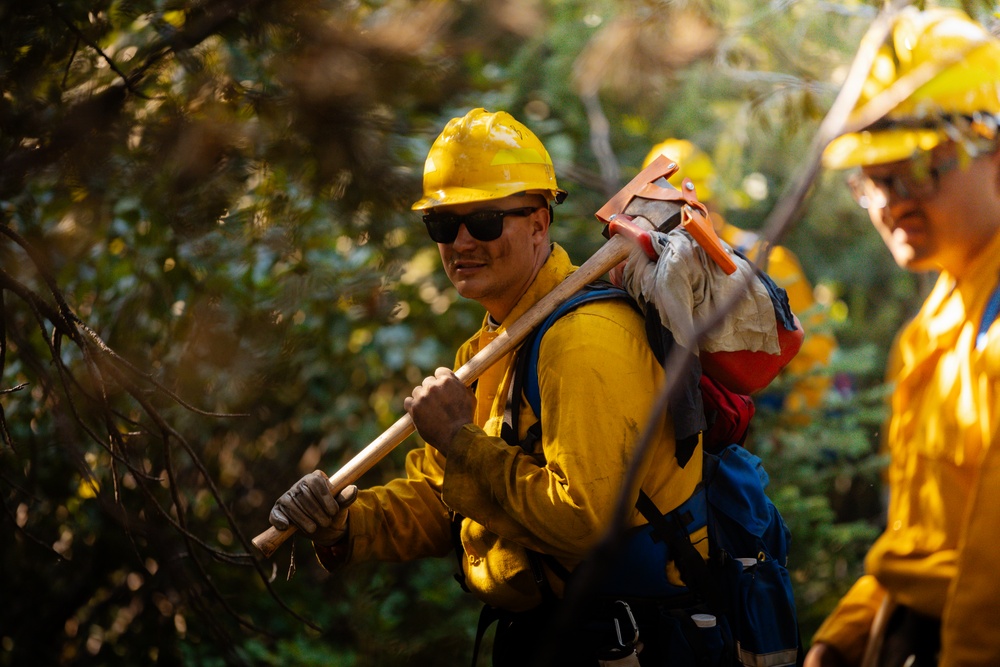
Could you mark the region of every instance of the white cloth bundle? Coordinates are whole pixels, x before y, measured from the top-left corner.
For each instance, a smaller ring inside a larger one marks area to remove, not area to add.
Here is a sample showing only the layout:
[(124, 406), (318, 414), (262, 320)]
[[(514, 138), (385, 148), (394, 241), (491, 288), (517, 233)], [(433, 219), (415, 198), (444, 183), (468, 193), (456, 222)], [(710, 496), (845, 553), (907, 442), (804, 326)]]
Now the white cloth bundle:
[[(666, 233), (651, 230), (650, 235), (660, 258), (654, 262), (640, 249), (634, 250), (625, 264), (622, 285), (645, 310), (651, 305), (658, 311), (662, 325), (670, 330), (678, 344), (690, 350), (699, 349), (709, 353), (745, 350), (753, 352), (762, 351), (772, 354), (780, 353), (774, 307), (768, 291), (757, 277), (753, 265), (722, 243), (737, 266), (737, 271), (729, 276), (714, 262), (686, 231), (678, 227)], [(695, 345), (694, 333), (713, 317), (715, 310), (735, 296), (739, 295), (736, 304), (723, 320), (704, 335), (699, 345)]]

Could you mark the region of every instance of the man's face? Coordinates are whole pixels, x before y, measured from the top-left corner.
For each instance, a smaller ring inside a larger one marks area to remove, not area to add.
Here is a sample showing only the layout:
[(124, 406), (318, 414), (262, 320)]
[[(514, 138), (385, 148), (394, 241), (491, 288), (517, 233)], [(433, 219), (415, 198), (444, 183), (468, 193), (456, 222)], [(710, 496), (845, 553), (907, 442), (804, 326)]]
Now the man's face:
[(871, 204), (868, 208), (871, 220), (899, 266), (915, 272), (946, 270), (957, 275), (988, 242), (1000, 221), (1000, 196), (997, 167), (998, 153), (963, 160), (953, 143), (946, 143), (921, 158), (861, 168), (864, 178), (854, 184), (855, 195), (861, 190)]
[(502, 232), (498, 238), (486, 241), (475, 238), (469, 230), (470, 225), (480, 235), (475, 221), (470, 220), (459, 225), (453, 242), (437, 244), (446, 273), (461, 295), (480, 302), (495, 319), (502, 321), (525, 292), (548, 255), (548, 212), (546, 200), (539, 195), (521, 194), (490, 201), (435, 207), (434, 213), (462, 216), (485, 211), (517, 211), (503, 217)]

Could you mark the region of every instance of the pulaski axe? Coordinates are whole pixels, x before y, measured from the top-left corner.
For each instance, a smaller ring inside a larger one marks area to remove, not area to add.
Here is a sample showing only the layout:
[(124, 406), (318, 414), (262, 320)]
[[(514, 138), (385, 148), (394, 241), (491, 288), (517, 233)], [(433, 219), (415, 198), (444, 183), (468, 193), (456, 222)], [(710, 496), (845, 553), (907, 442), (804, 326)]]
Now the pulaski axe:
[[(676, 163), (660, 155), (596, 213), (596, 217), (607, 226), (605, 232), (610, 239), (579, 268), (514, 322), (456, 372), (457, 377), (470, 386), (482, 373), (514, 349), (550, 314), (561, 304), (587, 284), (599, 278), (628, 258), (636, 243), (650, 252), (648, 233), (630, 222), (635, 217), (645, 218), (653, 227), (665, 232), (681, 225), (729, 275), (737, 268), (716, 235), (704, 207), (695, 197), (695, 193), (688, 179), (679, 191), (666, 181), (678, 168)], [(402, 417), (329, 478), (330, 489), (335, 495), (354, 482), (416, 430), (408, 413)], [(291, 526), (282, 532), (272, 526), (251, 541), (266, 559), (297, 530)]]

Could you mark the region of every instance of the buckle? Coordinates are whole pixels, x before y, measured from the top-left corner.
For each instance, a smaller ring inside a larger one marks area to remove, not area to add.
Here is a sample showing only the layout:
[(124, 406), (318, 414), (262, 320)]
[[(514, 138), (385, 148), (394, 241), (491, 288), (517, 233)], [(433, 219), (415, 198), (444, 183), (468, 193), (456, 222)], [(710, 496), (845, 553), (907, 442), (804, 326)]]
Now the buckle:
[[(623, 600), (616, 600), (612, 609), (612, 619), (614, 623), (618, 644), (619, 646), (614, 649), (617, 653), (618, 649), (625, 652), (630, 652), (634, 650), (639, 640), (639, 630), (630, 606)], [(629, 639), (627, 641), (623, 635), (623, 627)]]

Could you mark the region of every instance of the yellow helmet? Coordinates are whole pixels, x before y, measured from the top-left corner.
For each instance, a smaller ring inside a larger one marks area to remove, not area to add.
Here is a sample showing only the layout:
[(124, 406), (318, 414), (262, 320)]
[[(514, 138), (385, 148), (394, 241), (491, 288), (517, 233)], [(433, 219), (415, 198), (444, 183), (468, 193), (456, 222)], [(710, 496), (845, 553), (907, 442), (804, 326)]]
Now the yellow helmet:
[(543, 191), (550, 200), (561, 203), (568, 193), (558, 188), (551, 158), (540, 140), (524, 125), (505, 112), (490, 113), (481, 108), (470, 110), (464, 117), (451, 119), (432, 145), (425, 162), (423, 181), (423, 197), (412, 206), (412, 210), (423, 210), (439, 206), (493, 200), (526, 191)]
[(992, 139), (996, 133), (997, 117), (1000, 112), (1000, 42), (960, 10), (940, 8), (921, 11), (909, 6), (895, 20), (890, 37), (880, 49), (866, 80), (854, 113), (858, 113), (868, 102), (900, 80), (920, 68), (930, 69), (931, 78), (875, 123), (864, 130), (840, 136), (828, 145), (823, 154), (824, 166), (835, 169), (907, 160), (918, 151), (927, 151), (954, 136), (955, 129), (971, 137), (978, 136)]
[(691, 142), (683, 139), (670, 138), (653, 147), (646, 157), (643, 163), (643, 169), (647, 166), (661, 154), (678, 163), (679, 170), (669, 178), (669, 182), (679, 189), (684, 178), (690, 178), (695, 188), (695, 193), (700, 202), (706, 203), (712, 199), (717, 178), (715, 167), (710, 157)]

